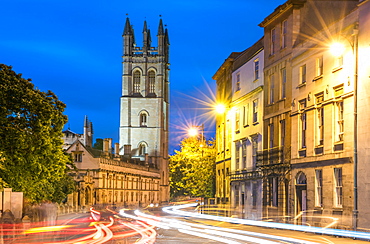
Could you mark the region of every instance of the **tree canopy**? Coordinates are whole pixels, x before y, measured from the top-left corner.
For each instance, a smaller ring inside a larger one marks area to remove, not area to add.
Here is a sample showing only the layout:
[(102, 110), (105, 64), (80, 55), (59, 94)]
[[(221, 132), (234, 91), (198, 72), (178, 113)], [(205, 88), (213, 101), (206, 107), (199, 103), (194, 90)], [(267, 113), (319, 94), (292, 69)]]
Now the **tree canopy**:
[(170, 189), (171, 197), (185, 196), (200, 197), (213, 197), (215, 190), (215, 167), (216, 151), (214, 141), (203, 141), (195, 137), (191, 137), (181, 140), (181, 148), (179, 152), (175, 150), (175, 154), (171, 156), (169, 161), (170, 173)]
[(73, 180), (67, 174), (68, 169), (67, 165), (72, 163), (70, 156), (65, 153), (62, 149), (62, 131), (63, 127), (67, 121), (67, 117), (63, 113), (65, 108), (65, 104), (58, 100), (57, 96), (51, 91), (43, 92), (35, 88), (30, 79), (26, 80), (21, 75), (14, 72), (11, 67), (0, 63), (0, 159), (0, 187), (8, 187), (13, 188), (13, 191), (19, 191), (23, 192), (26, 198), (33, 202), (38, 202), (44, 200), (48, 200), (59, 202), (65, 198), (67, 194), (71, 192), (73, 188)]

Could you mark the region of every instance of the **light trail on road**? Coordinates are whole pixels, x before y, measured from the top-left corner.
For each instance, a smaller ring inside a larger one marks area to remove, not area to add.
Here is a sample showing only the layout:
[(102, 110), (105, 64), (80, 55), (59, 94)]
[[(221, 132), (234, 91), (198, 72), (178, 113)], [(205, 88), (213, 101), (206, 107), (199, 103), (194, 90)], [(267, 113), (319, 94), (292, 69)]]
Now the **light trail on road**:
[(243, 219), (226, 217), (211, 215), (197, 213), (186, 211), (178, 210), (183, 208), (195, 207), (199, 204), (195, 203), (191, 203), (182, 205), (165, 207), (162, 210), (167, 213), (172, 214), (197, 218), (212, 220), (217, 221), (221, 221), (236, 224), (242, 224), (254, 226), (272, 228), (297, 231), (306, 232), (317, 234), (321, 234), (337, 236), (357, 239), (370, 240), (370, 233), (364, 232), (344, 230), (327, 228), (323, 228), (310, 226), (297, 225), (280, 223), (259, 221)]
[(120, 215), (127, 217), (134, 218), (138, 220), (145, 221), (160, 228), (169, 229), (171, 228), (176, 229), (180, 232), (208, 239), (217, 241), (221, 243), (242, 243), (238, 241), (253, 243), (267, 244), (286, 243), (297, 243), (314, 244), (315, 242), (306, 241), (292, 238), (258, 233), (254, 232), (218, 227), (200, 224), (190, 223), (185, 221), (175, 220), (168, 218), (155, 216), (143, 213), (138, 210), (135, 211), (136, 216), (124, 213), (124, 211), (120, 212)]

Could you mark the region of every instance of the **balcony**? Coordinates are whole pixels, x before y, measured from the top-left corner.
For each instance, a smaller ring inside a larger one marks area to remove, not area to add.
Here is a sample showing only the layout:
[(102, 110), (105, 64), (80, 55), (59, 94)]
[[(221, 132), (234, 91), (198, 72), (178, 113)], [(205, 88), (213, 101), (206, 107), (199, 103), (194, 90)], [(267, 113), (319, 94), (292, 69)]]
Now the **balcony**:
[(233, 181), (241, 181), (250, 180), (261, 179), (262, 177), (262, 175), (260, 171), (258, 170), (239, 170), (241, 171), (236, 171), (230, 174), (230, 180)]
[(272, 175), (270, 174), (280, 175), (284, 174), (288, 171), (290, 170), (290, 147), (274, 147), (274, 148), (258, 151), (257, 154), (256, 164), (257, 168), (261, 171), (263, 176)]

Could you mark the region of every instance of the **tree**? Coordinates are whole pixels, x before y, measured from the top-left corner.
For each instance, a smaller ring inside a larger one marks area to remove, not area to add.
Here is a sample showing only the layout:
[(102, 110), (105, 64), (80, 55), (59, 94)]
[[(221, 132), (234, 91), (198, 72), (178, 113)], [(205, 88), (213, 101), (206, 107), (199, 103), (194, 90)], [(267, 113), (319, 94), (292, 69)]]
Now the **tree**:
[(93, 146), (94, 149), (97, 149), (102, 151), (103, 149), (103, 139), (99, 138), (97, 138), (96, 141)]
[(13, 71), (11, 66), (0, 64), (0, 150), (2, 159), (0, 169), (0, 175), (2, 186), (11, 187), (15, 191), (20, 191), (24, 193), (25, 197), (32, 202), (38, 202), (44, 200), (50, 200), (59, 202), (65, 198), (67, 194), (71, 193), (73, 186), (70, 178), (67, 174), (68, 168), (67, 164), (72, 164), (71, 158), (62, 149), (62, 130), (64, 125), (67, 121), (67, 117), (63, 113), (65, 108), (65, 104), (58, 100), (57, 96), (50, 91), (43, 92), (35, 88), (30, 79), (24, 79), (21, 74), (17, 74)]
[(171, 197), (176, 197), (185, 195), (197, 197), (213, 197), (215, 190), (215, 168), (216, 150), (214, 145), (214, 141), (202, 141), (195, 137), (189, 137), (191, 138), (186, 138), (181, 141), (181, 150), (179, 151), (175, 150), (175, 154), (171, 156), (169, 161), (170, 173), (170, 189)]

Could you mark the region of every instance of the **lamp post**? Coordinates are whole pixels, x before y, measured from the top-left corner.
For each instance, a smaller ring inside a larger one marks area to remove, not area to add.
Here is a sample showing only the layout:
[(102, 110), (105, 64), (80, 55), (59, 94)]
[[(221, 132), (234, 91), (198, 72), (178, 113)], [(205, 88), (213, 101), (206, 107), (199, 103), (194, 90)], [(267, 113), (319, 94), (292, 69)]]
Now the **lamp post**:
[(223, 104), (217, 104), (215, 108), (216, 112), (223, 115), (223, 124), (224, 122), (223, 131), (223, 180), (223, 188), (222, 186), (223, 191), (222, 198), (222, 202), (225, 203), (226, 201), (226, 161), (225, 163), (226, 157), (226, 106)]
[[(358, 178), (357, 174), (358, 168), (358, 157), (357, 153), (358, 131), (357, 115), (358, 91), (358, 23), (356, 23), (351, 35), (352, 41), (347, 39), (351, 45), (354, 59), (353, 73), (354, 83), (354, 105), (353, 112), (354, 110), (353, 117), (354, 115), (353, 128), (354, 143), (353, 146), (353, 172), (354, 170), (353, 177), (353, 189), (354, 193), (352, 219), (353, 230), (356, 232), (358, 223)], [(336, 43), (331, 45), (331, 52), (337, 55), (342, 55), (344, 51), (344, 45)]]

